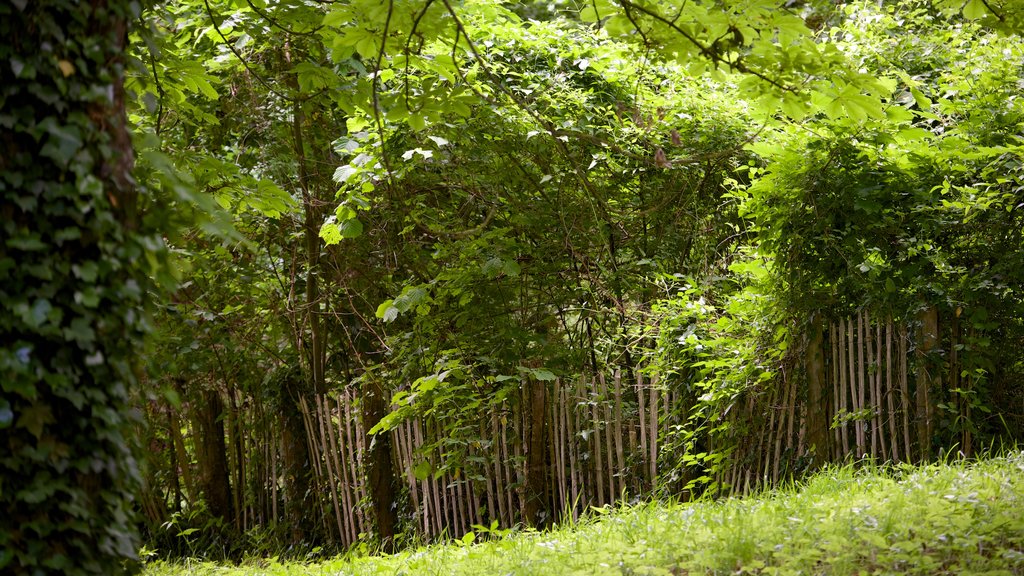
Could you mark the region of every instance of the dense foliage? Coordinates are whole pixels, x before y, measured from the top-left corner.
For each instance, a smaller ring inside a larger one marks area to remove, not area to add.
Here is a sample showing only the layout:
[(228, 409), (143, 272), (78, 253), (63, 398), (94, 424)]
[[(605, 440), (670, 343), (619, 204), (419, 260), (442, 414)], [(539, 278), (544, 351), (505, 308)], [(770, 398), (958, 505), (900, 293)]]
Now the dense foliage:
[[(281, 457), (287, 517), (267, 509), (271, 531), (309, 545), (329, 538), (330, 528), (300, 511), (319, 501), (306, 459), (320, 457), (301, 444), (311, 422), (303, 403), (323, 393), (360, 396), (359, 422), (373, 437), (374, 458), (359, 461), (371, 487), (359, 509), (374, 512), (381, 541), (403, 537), (419, 519), (401, 479), (467, 475), (467, 482), (492, 482), (480, 449), (499, 449), (481, 433), (493, 417), (521, 422), (522, 522), (550, 516), (532, 471), (530, 410), (547, 402), (555, 379), (622, 370), (628, 379), (655, 378), (671, 403), (661, 418), (659, 474), (647, 487), (685, 496), (741, 489), (736, 478), (776, 480), (845, 454), (847, 426), (859, 451), (878, 450), (884, 394), (864, 397), (865, 376), (882, 371), (882, 326), (878, 327), (878, 365), (851, 379), (850, 407), (816, 381), (813, 355), (825, 349), (829, 374), (855, 337), (836, 332), (848, 316), (889, 322), (889, 355), (905, 359), (903, 396), (889, 403), (890, 433), (893, 459), (916, 459), (1014, 436), (1014, 412), (993, 407), (1019, 405), (1019, 362), (999, 352), (1020, 345), (1018, 167), (1020, 47), (1009, 21), (987, 30), (989, 8), (957, 17), (946, 5), (906, 2), (885, 6), (809, 4), (788, 12), (766, 2), (716, 6), (596, 2), (577, 12), (560, 2), (508, 9), (497, 2), (332, 4), (186, 3), (158, 8), (138, 53), (152, 74), (132, 80), (140, 101), (133, 120), (160, 140), (150, 152), (200, 198), (213, 198), (221, 208), (191, 218), (230, 218), (236, 232), (210, 236), (195, 229), (174, 240), (187, 280), (166, 309), (150, 361), (152, 382), (168, 392), (149, 401), (150, 444), (158, 448), (150, 473), (147, 513), (158, 549), (179, 548), (196, 527), (208, 538), (189, 547), (224, 553), (232, 531), (266, 524), (244, 518), (255, 501), (271, 502), (250, 482)], [(393, 469), (388, 447), (402, 425), (416, 420), (441, 432), (422, 446), (420, 460)], [(286, 446), (247, 463), (245, 426), (287, 431)], [(622, 399), (627, 414), (642, 414), (638, 392)], [(874, 331), (856, 337), (875, 354)], [(941, 318), (942, 333), (927, 332), (931, 317)], [(888, 367), (889, 386), (897, 386), (899, 368)], [(581, 438), (612, 424), (598, 421)]]

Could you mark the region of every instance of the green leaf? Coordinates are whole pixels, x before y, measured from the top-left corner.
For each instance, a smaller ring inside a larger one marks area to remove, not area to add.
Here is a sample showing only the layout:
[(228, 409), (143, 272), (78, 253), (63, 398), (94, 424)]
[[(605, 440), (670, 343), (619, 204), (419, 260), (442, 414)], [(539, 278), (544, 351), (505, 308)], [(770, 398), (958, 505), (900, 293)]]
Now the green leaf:
[(76, 277), (87, 283), (93, 283), (97, 278), (99, 270), (98, 264), (94, 261), (87, 261), (80, 264), (73, 265), (72, 270)]
[(417, 480), (424, 481), (430, 477), (431, 471), (431, 467), (429, 463), (430, 462), (422, 461), (414, 465), (413, 472)]
[(516, 261), (512, 260), (504, 261), (503, 270), (505, 274), (511, 277), (515, 277), (519, 275), (521, 271), (521, 267)]
[(934, 135), (931, 131), (921, 128), (907, 128), (909, 129), (900, 130), (896, 135), (896, 141), (903, 143), (907, 143), (927, 139), (933, 139)]
[(368, 118), (361, 116), (351, 116), (346, 121), (347, 130), (350, 134), (360, 132), (370, 126), (370, 122)]
[(385, 322), (390, 322), (394, 320), (398, 317), (400, 311), (394, 304), (394, 300), (387, 300), (377, 307), (375, 314), (377, 318), (381, 319)]
[(409, 115), (407, 120), (410, 127), (417, 131), (421, 131), (425, 129), (427, 125), (426, 117), (422, 114), (413, 114)]
[(23, 318), (31, 329), (37, 329), (45, 323), (53, 307), (47, 299), (37, 299), (32, 306), (28, 315), (23, 315)]
[(6, 240), (6, 245), (13, 248), (24, 251), (35, 251), (44, 250), (50, 248), (50, 244), (42, 242), (39, 235), (34, 233), (30, 233), (13, 237)]
[(341, 241), (342, 235), (337, 222), (329, 221), (323, 224), (319, 232), (319, 237), (324, 240), (325, 244), (329, 246), (337, 244)]
[(46, 424), (55, 422), (50, 406), (45, 403), (35, 403), (30, 406), (21, 410), (21, 414), (18, 419), (16, 427), (27, 429), (33, 436), (39, 439)]
[(100, 301), (100, 296), (95, 287), (91, 286), (81, 291), (76, 291), (74, 297), (76, 302), (88, 308), (94, 308), (98, 306)]
[(378, 57), (380, 52), (380, 43), (376, 36), (371, 34), (366, 34), (359, 39), (355, 45), (355, 49), (363, 59), (369, 61)]
[(989, 14), (989, 12), (983, 0), (968, 0), (962, 10), (964, 17), (970, 19), (975, 20), (983, 18)]
[(341, 237), (349, 239), (359, 237), (363, 232), (363, 225), (359, 219), (355, 218), (351, 218), (340, 223), (337, 227)]
[(550, 371), (544, 368), (532, 368), (520, 366), (518, 370), (523, 373), (532, 375), (535, 378), (540, 381), (552, 381), (556, 380), (556, 376)]
[(95, 333), (91, 325), (89, 318), (82, 317), (78, 317), (73, 319), (69, 327), (64, 328), (63, 333), (64, 338), (69, 341), (73, 340), (81, 346), (85, 346), (95, 340)]
[(923, 111), (929, 111), (932, 106), (932, 101), (925, 96), (920, 90), (914, 87), (910, 87), (910, 92), (919, 108)]
[(14, 417), (13, 413), (7, 400), (0, 400), (0, 429), (4, 429), (9, 427), (12, 425)]
[(552, 381), (556, 380), (556, 376), (550, 371), (546, 369), (541, 368), (531, 369), (532, 374), (537, 380), (544, 381)]
[(52, 159), (62, 167), (68, 166), (71, 160), (82, 146), (81, 130), (75, 125), (60, 125), (55, 122), (50, 122), (47, 127), (48, 138), (40, 151), (41, 155)]
[(336, 169), (333, 176), (334, 181), (340, 184), (344, 184), (351, 178), (359, 172), (359, 168), (349, 164), (345, 164)]
[[(348, 239), (355, 238), (361, 235), (363, 231), (363, 225), (360, 220), (354, 217), (355, 212), (345, 206), (345, 214), (348, 218), (339, 223), (336, 215), (332, 215), (328, 219), (321, 227), (319, 233), (319, 237), (324, 240), (326, 245), (331, 245), (338, 244), (343, 239)], [(338, 212), (342, 212), (342, 207), (339, 207)]]

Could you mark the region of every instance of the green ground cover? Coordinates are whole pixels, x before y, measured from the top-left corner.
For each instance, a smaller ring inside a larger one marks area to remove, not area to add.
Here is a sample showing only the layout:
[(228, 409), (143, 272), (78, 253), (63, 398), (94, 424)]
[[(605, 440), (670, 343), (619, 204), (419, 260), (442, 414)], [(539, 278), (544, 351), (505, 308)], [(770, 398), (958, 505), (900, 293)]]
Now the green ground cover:
[(317, 563), (284, 562), (256, 559), (234, 567), (194, 561), (179, 563), (154, 562), (146, 566), (144, 576), (199, 575), (507, 575), (585, 574), (674, 576), (692, 574), (1024, 574), (1024, 452), (1012, 452), (1009, 456), (920, 467), (872, 468), (837, 467), (821, 472), (805, 483), (752, 497), (683, 504), (648, 503), (612, 510), (595, 510), (585, 521), (544, 532), (493, 532), (483, 529), (459, 542), (421, 547), (390, 556), (348, 556)]

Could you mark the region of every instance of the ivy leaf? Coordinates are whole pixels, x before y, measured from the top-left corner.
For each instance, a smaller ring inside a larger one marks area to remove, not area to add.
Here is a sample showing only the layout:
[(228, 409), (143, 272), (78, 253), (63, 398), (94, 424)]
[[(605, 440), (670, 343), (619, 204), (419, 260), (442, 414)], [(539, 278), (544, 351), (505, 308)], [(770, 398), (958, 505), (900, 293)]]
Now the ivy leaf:
[(94, 308), (98, 306), (100, 301), (100, 296), (95, 287), (91, 286), (81, 291), (75, 291), (74, 298), (76, 302), (88, 308)]
[(32, 306), (27, 315), (23, 315), (23, 321), (24, 319), (31, 329), (37, 329), (45, 323), (53, 306), (45, 299), (37, 299)]
[(94, 261), (87, 261), (83, 263), (72, 265), (72, 270), (75, 276), (87, 283), (93, 283), (96, 281), (99, 271), (98, 264)]
[(45, 425), (54, 422), (54, 420), (50, 406), (45, 403), (35, 403), (27, 408), (23, 409), (16, 425), (17, 427), (27, 429), (38, 440), (41, 436)]
[(13, 422), (14, 415), (7, 400), (0, 400), (0, 424), (0, 429), (4, 429), (10, 427)]
[(69, 341), (73, 340), (81, 346), (87, 345), (95, 340), (95, 333), (91, 326), (88, 318), (79, 317), (73, 319), (69, 327), (64, 328), (63, 333), (65, 340)]
[(16, 78), (20, 78), (21, 74), (25, 67), (25, 63), (20, 59), (16, 57), (9, 58), (9, 62), (12, 70)]
[(47, 129), (49, 136), (40, 151), (40, 155), (53, 159), (60, 167), (66, 167), (82, 146), (81, 130), (75, 125), (60, 125), (55, 121), (48, 124)]
[(49, 245), (42, 242), (38, 234), (27, 234), (8, 239), (6, 242), (7, 246), (24, 251), (35, 251), (47, 249)]

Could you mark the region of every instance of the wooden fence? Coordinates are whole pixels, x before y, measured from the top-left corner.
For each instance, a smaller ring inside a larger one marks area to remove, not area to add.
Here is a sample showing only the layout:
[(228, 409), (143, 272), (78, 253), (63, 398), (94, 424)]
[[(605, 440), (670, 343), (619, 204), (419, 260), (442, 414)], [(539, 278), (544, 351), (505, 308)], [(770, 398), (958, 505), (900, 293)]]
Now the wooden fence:
[[(405, 420), (390, 432), (393, 468), (404, 486), (398, 506), (405, 528), (428, 540), (444, 535), (457, 538), (475, 525), (533, 523), (544, 524), (600, 506), (648, 494), (660, 486), (679, 494), (688, 479), (671, 475), (658, 468), (678, 463), (686, 454), (662, 453), (671, 432), (680, 428), (678, 419), (697, 400), (645, 376), (629, 377), (616, 373), (525, 384), (500, 403), (473, 410), (478, 416), (457, 446), (442, 435), (450, 423), (423, 416)], [(963, 369), (970, 332), (964, 332), (952, 318), (940, 333), (937, 314), (931, 309), (909, 322), (871, 317), (866, 311), (811, 331), (800, 345), (795, 345), (777, 378), (741, 393), (721, 418), (720, 432), (704, 435), (694, 451), (729, 454), (720, 464), (693, 471), (711, 477), (724, 492), (743, 493), (793, 477), (823, 462), (868, 457), (891, 461), (917, 461), (934, 456), (933, 438), (941, 437), (969, 455), (972, 444), (971, 427), (948, 424), (970, 420), (972, 380)], [(347, 547), (374, 530), (364, 462), (372, 439), (365, 435), (356, 390), (349, 388), (326, 395), (299, 399), (318, 509), (313, 514), (331, 541)], [(236, 390), (222, 394), (227, 454), (236, 525), (243, 529), (285, 522), (284, 451), (278, 415)], [(163, 448), (172, 466), (184, 472), (177, 499), (195, 499), (204, 463), (199, 459), (195, 475), (174, 408), (165, 414), (171, 441)], [(161, 496), (155, 494), (149, 515), (158, 520)], [(945, 418), (942, 431), (936, 432), (939, 411)], [(204, 433), (193, 424), (190, 436)], [(539, 508), (541, 516), (525, 522)]]
[(889, 318), (874, 318), (866, 311), (812, 331), (770, 389), (748, 395), (732, 414), (733, 423), (748, 421), (753, 432), (746, 442), (737, 442), (727, 467), (715, 478), (739, 493), (776, 482), (826, 461), (871, 458), (882, 461), (915, 462), (934, 457), (933, 438), (936, 434), (937, 411), (942, 405), (950, 421), (961, 422), (942, 432), (963, 454), (972, 454), (971, 405), (966, 399), (973, 385), (972, 377), (963, 375), (964, 332), (954, 318), (940, 331), (937, 313), (931, 308), (910, 322), (896, 322)]
[[(610, 504), (648, 491), (657, 480), (659, 430), (668, 417), (671, 396), (654, 381), (641, 377), (628, 381), (617, 371), (613, 376), (551, 381), (545, 395), (544, 507), (550, 520), (552, 514), (570, 513), (576, 518), (589, 507)], [(430, 418), (411, 418), (392, 429), (393, 460), (407, 490), (411, 521), (420, 534), (429, 539), (442, 535), (457, 536), (494, 520), (504, 527), (525, 521), (528, 432), (524, 397), (509, 399), (480, 417), (478, 441), (471, 444), (457, 467), (448, 466), (438, 447), (444, 427)], [(354, 391), (348, 390), (303, 404), (316, 482), (324, 496), (325, 515), (333, 519), (331, 530), (346, 545), (356, 541), (360, 532), (367, 531), (365, 474), (361, 473), (367, 441), (358, 413)]]

